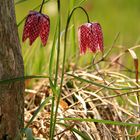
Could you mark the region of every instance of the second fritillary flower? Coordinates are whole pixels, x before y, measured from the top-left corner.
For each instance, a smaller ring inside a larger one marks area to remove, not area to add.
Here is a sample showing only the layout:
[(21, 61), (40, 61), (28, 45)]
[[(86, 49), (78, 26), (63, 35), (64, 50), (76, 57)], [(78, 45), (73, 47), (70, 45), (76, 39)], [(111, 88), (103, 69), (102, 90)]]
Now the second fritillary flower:
[(85, 54), (86, 50), (89, 49), (90, 49), (90, 51), (95, 53), (96, 52), (99, 50), (99, 51), (103, 51), (103, 35), (101, 27), (99, 23), (87, 23), (85, 24), (84, 24), (79, 27), (78, 34), (79, 44), (80, 48), (80, 52), (81, 54)]
[(24, 42), (27, 38), (29, 38), (30, 44), (31, 46), (32, 44), (36, 39), (39, 35), (40, 36), (43, 46), (45, 46), (47, 42), (50, 30), (50, 20), (48, 16), (38, 12), (34, 11), (30, 11), (28, 16), (27, 17), (24, 28), (23, 33), (22, 41)]

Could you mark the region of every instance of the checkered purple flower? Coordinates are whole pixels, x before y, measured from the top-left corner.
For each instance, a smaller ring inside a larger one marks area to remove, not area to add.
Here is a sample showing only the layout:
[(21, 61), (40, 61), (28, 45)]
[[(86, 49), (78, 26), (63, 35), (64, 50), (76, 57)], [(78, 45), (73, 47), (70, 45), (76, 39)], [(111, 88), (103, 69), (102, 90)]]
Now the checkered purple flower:
[(30, 11), (28, 16), (27, 17), (24, 28), (23, 33), (22, 41), (24, 42), (27, 38), (29, 38), (30, 44), (31, 46), (32, 44), (36, 39), (39, 35), (40, 36), (43, 46), (45, 46), (47, 42), (49, 34), (50, 28), (50, 20), (48, 16), (38, 12), (34, 11)]
[(103, 51), (104, 46), (103, 45), (103, 35), (101, 27), (99, 23), (87, 23), (82, 25), (81, 25), (78, 30), (78, 37), (79, 41), (80, 51), (81, 54), (85, 54), (87, 49), (88, 49), (92, 52)]

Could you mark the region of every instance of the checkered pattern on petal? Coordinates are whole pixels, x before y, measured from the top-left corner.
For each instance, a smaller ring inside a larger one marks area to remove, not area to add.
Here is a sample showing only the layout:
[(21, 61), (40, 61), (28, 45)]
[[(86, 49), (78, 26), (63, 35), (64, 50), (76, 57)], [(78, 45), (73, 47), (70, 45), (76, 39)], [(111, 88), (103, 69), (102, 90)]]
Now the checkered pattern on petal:
[(45, 46), (47, 42), (49, 34), (50, 28), (50, 21), (48, 16), (44, 15), (42, 15), (40, 19), (40, 24), (39, 22), (40, 26), (39, 24), (40, 30), (40, 36), (43, 46)]
[(92, 51), (92, 47), (95, 49), (97, 50), (95, 51), (100, 50), (98, 51), (103, 51), (103, 47), (104, 49), (103, 44), (103, 35), (101, 27), (99, 23), (92, 23), (91, 27), (92, 37), (92, 41), (93, 45), (91, 48)]
[(103, 35), (101, 27), (99, 23), (88, 23), (81, 25), (79, 28), (78, 33), (78, 37), (80, 49), (80, 53), (86, 54), (85, 53), (87, 49), (87, 47), (90, 51), (95, 53), (97, 50), (102, 51), (103, 51)]
[(50, 26), (50, 21), (48, 16), (35, 11), (31, 11), (27, 17), (24, 28), (23, 33), (22, 41), (24, 42), (27, 38), (29, 38), (30, 44), (31, 46), (32, 44), (36, 39), (39, 35), (40, 36), (42, 43), (45, 46), (46, 45), (49, 34)]
[(29, 37), (30, 33), (30, 27), (31, 27), (33, 22), (33, 18), (31, 17), (34, 17), (35, 13), (31, 12), (30, 12), (26, 19), (23, 32), (22, 40), (23, 42)]
[(87, 49), (90, 44), (90, 29), (89, 29), (87, 24), (83, 25), (81, 25), (78, 30), (78, 38), (79, 42), (80, 52), (81, 54), (85, 54), (85, 53)]
[(40, 14), (36, 14), (32, 16), (32, 20), (33, 20), (31, 27), (30, 25), (30, 30), (29, 35), (30, 45), (32, 45), (32, 44), (36, 39), (39, 35), (40, 30), (39, 26)]

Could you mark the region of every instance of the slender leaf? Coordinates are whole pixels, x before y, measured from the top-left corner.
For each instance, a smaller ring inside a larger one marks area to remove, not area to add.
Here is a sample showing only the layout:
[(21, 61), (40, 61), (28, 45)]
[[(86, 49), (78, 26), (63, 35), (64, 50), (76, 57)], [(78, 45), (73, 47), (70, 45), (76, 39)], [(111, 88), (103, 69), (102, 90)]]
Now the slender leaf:
[(70, 74), (67, 75), (71, 76), (80, 81), (92, 84), (99, 87), (102, 87), (113, 90), (126, 90), (137, 89), (137, 87), (129, 87), (117, 88), (106, 85), (100, 84), (96, 82), (91, 81), (77, 76)]
[[(82, 137), (80, 138), (83, 138), (85, 140), (91, 140), (89, 136), (88, 135), (88, 134), (81, 132), (78, 130), (74, 128), (71, 128), (70, 131), (72, 131), (76, 133), (80, 136)], [(70, 126), (66, 124), (61, 123), (57, 123), (64, 126), (67, 128), (71, 127)]]
[(49, 97), (47, 98), (42, 102), (38, 108), (34, 113), (32, 117), (27, 124), (24, 129), (25, 132), (29, 125), (30, 125), (37, 115), (49, 101), (52, 97)]
[(0, 80), (0, 84), (3, 84), (13, 82), (25, 80), (30, 79), (35, 79), (46, 78), (50, 78), (48, 76), (38, 75), (32, 75), (30, 76), (26, 76), (14, 78), (2, 80)]
[(134, 123), (121, 122), (117, 121), (105, 120), (94, 119), (90, 119), (86, 118), (88, 119), (78, 118), (59, 118), (59, 120), (63, 120), (68, 121), (70, 120), (84, 122), (94, 122), (106, 124), (113, 125), (126, 126), (140, 127), (140, 124)]
[(58, 23), (57, 22), (56, 29), (54, 35), (53, 43), (52, 46), (50, 58), (49, 67), (49, 75), (51, 79), (52, 77), (52, 71), (54, 60), (55, 48), (56, 42), (57, 38), (56, 40), (57, 36), (57, 27)]
[(32, 132), (32, 130), (33, 129), (29, 128), (27, 130), (26, 128), (25, 134), (27, 138), (27, 140), (34, 140)]
[(19, 4), (23, 2), (26, 2), (28, 0), (19, 0), (15, 2), (15, 5)]
[(77, 5), (79, 6), (83, 4), (83, 3), (87, 1), (88, 0), (81, 0), (79, 4)]

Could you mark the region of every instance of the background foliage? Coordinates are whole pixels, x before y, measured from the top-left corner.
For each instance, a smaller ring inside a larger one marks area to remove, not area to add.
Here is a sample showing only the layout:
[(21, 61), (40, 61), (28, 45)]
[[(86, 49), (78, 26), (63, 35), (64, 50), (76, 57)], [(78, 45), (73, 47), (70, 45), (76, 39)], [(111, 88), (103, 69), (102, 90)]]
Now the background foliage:
[[(133, 46), (139, 44), (140, 40), (140, 27), (139, 25), (140, 19), (139, 15), (140, 11), (140, 1), (138, 0), (116, 0), (118, 1), (110, 0), (89, 0), (85, 2), (84, 2), (83, 6), (85, 7), (88, 12), (92, 21), (97, 21), (101, 23), (103, 30), (104, 34), (104, 38), (105, 50), (111, 46), (114, 39), (117, 33), (120, 32), (120, 35), (117, 41), (117, 46), (115, 50), (114, 48), (114, 52), (119, 53), (126, 48), (132, 47)], [(48, 43), (45, 49), (40, 46), (40, 41), (38, 38), (37, 40), (32, 47), (28, 48), (28, 41), (22, 45), (23, 54), (25, 66), (25, 70), (26, 74), (41, 74), (48, 71), (48, 63), (50, 51), (51, 46), (55, 29), (56, 22), (57, 18), (57, 5), (55, 0), (50, 0), (44, 7), (44, 13), (45, 13), (50, 16), (51, 20), (51, 31), (48, 42)], [(27, 0), (21, 3), (17, 4), (16, 3), (16, 7), (17, 23), (18, 23), (27, 15), (29, 11), (33, 9), (41, 3), (41, 0)], [(68, 10), (70, 6), (70, 0), (61, 0), (62, 6), (61, 4), (62, 16), (62, 33), (63, 33), (67, 16)], [(78, 26), (83, 23), (86, 22), (86, 18), (81, 11), (75, 13), (74, 20), (75, 26), (77, 31)], [(78, 56), (77, 34), (76, 32), (76, 37), (74, 41), (76, 41), (76, 46), (73, 50), (72, 52), (67, 54), (68, 57), (67, 62), (72, 61), (76, 62), (75, 57), (76, 53)], [(93, 55), (89, 54), (88, 55), (82, 56), (80, 58), (79, 64), (85, 65), (91, 62), (91, 59)], [(19, 26), (19, 31), (20, 41), (22, 37), (23, 23)], [(70, 51), (73, 46), (72, 42), (69, 42), (68, 46)], [(76, 0), (75, 5), (80, 1), (81, 0)], [(131, 63), (131, 59), (130, 61), (129, 58), (127, 62)], [(73, 24), (71, 24), (71, 26), (70, 31), (73, 26)], [(63, 40), (63, 36), (62, 34), (62, 38)]]

